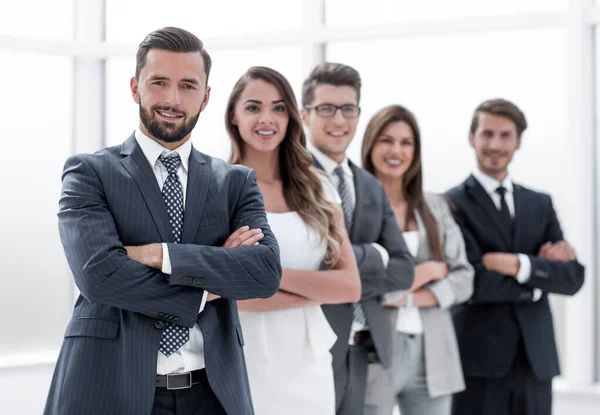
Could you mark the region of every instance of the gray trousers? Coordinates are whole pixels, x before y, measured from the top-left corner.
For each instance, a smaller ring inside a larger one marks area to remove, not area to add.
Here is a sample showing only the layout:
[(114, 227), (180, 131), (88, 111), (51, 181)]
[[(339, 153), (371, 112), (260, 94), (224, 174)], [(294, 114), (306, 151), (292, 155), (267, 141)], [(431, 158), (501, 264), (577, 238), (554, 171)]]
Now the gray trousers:
[(339, 372), (334, 374), (336, 390), (336, 415), (363, 415), (364, 400), (366, 385), (368, 359), (366, 350), (363, 346), (353, 345), (349, 347), (346, 363)]
[(447, 395), (433, 398), (429, 396), (426, 377), (423, 339), (423, 335), (411, 335), (404, 333), (396, 332), (395, 346), (392, 352), (391, 366), (384, 370), (380, 364), (369, 364), (364, 415), (392, 415), (396, 402), (399, 407), (402, 415), (449, 415), (451, 408), (451, 396)]

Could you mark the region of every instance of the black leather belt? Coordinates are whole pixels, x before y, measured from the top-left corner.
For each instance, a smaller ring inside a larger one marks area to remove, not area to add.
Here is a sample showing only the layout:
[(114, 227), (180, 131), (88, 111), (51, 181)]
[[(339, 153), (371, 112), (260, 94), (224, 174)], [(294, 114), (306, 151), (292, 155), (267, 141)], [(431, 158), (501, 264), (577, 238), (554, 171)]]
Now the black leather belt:
[(373, 339), (369, 330), (362, 330), (355, 333), (353, 337), (354, 347), (358, 347), (365, 350), (367, 355), (367, 359), (368, 363), (380, 363), (379, 357), (377, 353)]
[(205, 368), (190, 372), (173, 374), (163, 375), (156, 375), (156, 387), (165, 388), (169, 390), (185, 389), (197, 384), (208, 382)]
[(355, 345), (358, 345), (365, 346), (371, 339), (371, 334), (369, 330), (362, 330), (355, 333), (354, 332), (353, 341)]

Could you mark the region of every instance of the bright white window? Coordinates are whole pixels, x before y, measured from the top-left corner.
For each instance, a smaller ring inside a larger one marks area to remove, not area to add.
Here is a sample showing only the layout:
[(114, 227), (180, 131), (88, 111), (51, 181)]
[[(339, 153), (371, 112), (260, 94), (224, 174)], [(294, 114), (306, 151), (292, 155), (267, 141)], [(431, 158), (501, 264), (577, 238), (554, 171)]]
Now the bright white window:
[(2, 255), (2, 277), (0, 281), (0, 310), (3, 315), (13, 317), (4, 319), (0, 354), (12, 354), (58, 348), (72, 309), (71, 292), (72, 280), (58, 235), (57, 215), (61, 184), (60, 177), (65, 160), (71, 153), (72, 99), (72, 62), (69, 58), (22, 52), (0, 51), (0, 62), (10, 62), (10, 65), (0, 65), (0, 77), (3, 81), (3, 98), (0, 102), (0, 114), (11, 114), (2, 121), (2, 139), (3, 147), (0, 174), (2, 181), (2, 201), (0, 219), (0, 251)]
[(326, 0), (326, 22), (332, 26), (345, 26), (394, 23), (431, 20), (437, 20), (455, 18), (480, 17), (552, 11), (568, 8), (568, 0), (506, 0), (502, 1), (458, 0), (451, 1), (439, 0), (421, 0), (417, 1), (403, 0), (369, 0), (368, 4), (361, 0)]
[(47, 39), (72, 39), (73, 35), (73, 20), (74, 0), (54, 0), (50, 1), (38, 0), (20, 0), (18, 1), (12, 1), (2, 2), (0, 14), (0, 35), (5, 35), (17, 37)]
[(172, 0), (167, 3), (161, 0), (107, 0), (106, 26), (107, 30), (107, 40), (120, 43), (139, 43), (147, 33), (164, 26), (176, 26), (184, 28), (192, 32), (202, 39), (219, 36), (232, 36), (299, 29), (301, 22), (301, 0), (257, 0), (249, 2), (228, 0), (224, 1), (206, 1)]

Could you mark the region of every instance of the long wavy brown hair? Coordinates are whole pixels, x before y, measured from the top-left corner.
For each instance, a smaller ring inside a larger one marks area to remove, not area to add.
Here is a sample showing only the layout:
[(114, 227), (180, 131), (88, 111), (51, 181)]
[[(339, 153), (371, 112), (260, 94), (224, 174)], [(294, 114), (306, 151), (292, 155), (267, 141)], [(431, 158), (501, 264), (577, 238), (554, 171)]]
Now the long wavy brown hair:
[(415, 116), (407, 109), (399, 105), (391, 105), (379, 110), (371, 119), (366, 129), (362, 145), (362, 167), (376, 176), (376, 172), (371, 157), (373, 148), (385, 128), (393, 122), (405, 122), (411, 128), (414, 139), (414, 154), (412, 162), (403, 177), (402, 183), (403, 191), (408, 203), (408, 207), (405, 219), (405, 223), (416, 219), (414, 212), (418, 211), (423, 220), (426, 231), (429, 246), (433, 254), (434, 259), (440, 261), (444, 259), (442, 243), (438, 224), (424, 199), (422, 182), (421, 147), (420, 131)]
[(282, 96), (289, 118), (286, 134), (278, 149), (280, 172), (283, 184), (283, 194), (287, 204), (292, 210), (297, 212), (306, 223), (318, 232), (322, 241), (326, 241), (327, 247), (324, 262), (328, 265), (335, 265), (340, 257), (341, 246), (343, 233), (336, 223), (336, 207), (325, 198), (321, 180), (317, 171), (312, 165), (313, 160), (306, 148), (306, 137), (303, 130), (300, 115), (292, 88), (286, 78), (278, 72), (270, 68), (255, 66), (248, 69), (246, 73), (237, 81), (231, 93), (226, 107), (225, 122), (232, 146), (229, 163), (238, 164), (242, 162), (244, 153), (244, 142), (241, 137), (238, 128), (232, 122), (236, 104), (247, 85), (251, 82), (260, 79), (274, 86)]

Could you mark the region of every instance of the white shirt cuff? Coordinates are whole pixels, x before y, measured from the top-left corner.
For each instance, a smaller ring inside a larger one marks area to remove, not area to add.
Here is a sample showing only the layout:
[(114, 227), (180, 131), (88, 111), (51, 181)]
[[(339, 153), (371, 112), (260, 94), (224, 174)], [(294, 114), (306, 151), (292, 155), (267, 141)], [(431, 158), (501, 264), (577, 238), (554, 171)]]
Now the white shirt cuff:
[(205, 307), (207, 299), (208, 293), (208, 291), (204, 290), (204, 291), (201, 303), (200, 308), (198, 313), (200, 314), (203, 310)]
[(168, 248), (166, 243), (162, 243), (162, 247), (163, 259), (161, 271), (166, 274), (171, 274), (172, 270), (169, 253)]
[(379, 253), (381, 257), (383, 264), (384, 268), (388, 269), (387, 268), (389, 261), (389, 254), (386, 249), (377, 243), (371, 243), (371, 244)]
[(528, 256), (524, 254), (518, 254), (518, 258), (520, 263), (520, 267), (518, 272), (516, 276), (517, 281), (521, 284), (525, 283), (530, 279), (531, 273), (531, 262)]
[(400, 291), (395, 291), (386, 293), (382, 295), (381, 305), (385, 306), (388, 305), (399, 302), (402, 300), (405, 292), (405, 290), (398, 290)]
[(537, 288), (533, 289), (533, 295), (532, 300), (533, 302), (537, 302), (542, 296), (543, 293), (541, 289)]

